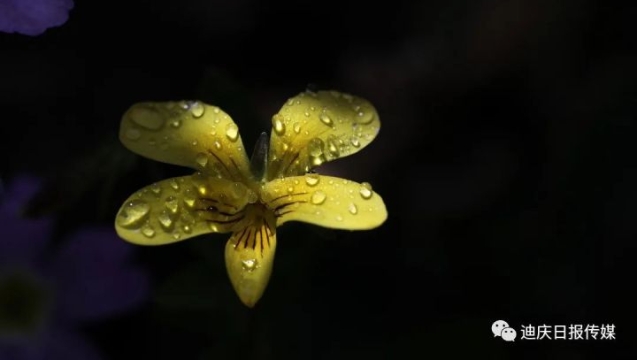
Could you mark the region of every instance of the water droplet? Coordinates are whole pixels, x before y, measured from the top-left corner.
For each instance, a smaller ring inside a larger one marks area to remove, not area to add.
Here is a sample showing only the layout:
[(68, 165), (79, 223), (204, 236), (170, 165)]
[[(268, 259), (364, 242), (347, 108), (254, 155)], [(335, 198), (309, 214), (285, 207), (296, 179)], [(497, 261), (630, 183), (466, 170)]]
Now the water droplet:
[(221, 150), (222, 146), (220, 141), (219, 140), (215, 140), (214, 143), (214, 145), (217, 150)]
[(178, 200), (177, 198), (173, 196), (170, 196), (166, 198), (165, 203), (166, 208), (172, 212), (173, 213), (177, 213), (178, 209)]
[(136, 107), (130, 110), (129, 115), (132, 121), (138, 125), (147, 129), (152, 130), (157, 130), (161, 129), (164, 124), (163, 120), (156, 111), (150, 108), (144, 107)]
[(177, 120), (175, 120), (171, 122), (171, 126), (174, 128), (179, 128), (181, 124), (181, 122), (178, 118)]
[(144, 201), (140, 200), (132, 200), (125, 206), (122, 212), (121, 216), (118, 217), (118, 224), (122, 226), (129, 226), (137, 224), (148, 214), (150, 210), (150, 206)]
[(250, 272), (254, 271), (257, 267), (257, 260), (255, 259), (248, 259), (242, 261), (242, 265), (243, 269), (249, 272)]
[(189, 225), (184, 225), (183, 224), (182, 229), (185, 233), (191, 233), (192, 229)]
[(282, 146), (283, 151), (288, 151), (289, 147), (290, 146), (286, 143), (283, 143)]
[(294, 100), (295, 99), (292, 98), (288, 99), (288, 100), (286, 104), (289, 106), (295, 105), (294, 104)]
[(360, 147), (360, 142), (357, 136), (352, 136), (350, 140), (351, 145), (357, 148)]
[(287, 192), (289, 193), (293, 193), (294, 191), (294, 187), (291, 187), (291, 186), (287, 188)]
[(200, 102), (196, 101), (190, 104), (190, 111), (193, 117), (195, 118), (199, 118), (204, 115), (205, 109), (204, 107)]
[(139, 130), (135, 129), (128, 129), (126, 132), (126, 137), (130, 140), (136, 140), (140, 138), (141, 137), (141, 133)]
[(320, 180), (320, 176), (317, 174), (306, 174), (305, 179), (307, 185), (310, 186), (314, 186), (318, 184)]
[(220, 110), (218, 107), (214, 107), (213, 110), (214, 113), (217, 114), (221, 111)]
[(193, 194), (191, 189), (187, 189), (185, 192), (183, 200), (187, 207), (188, 206), (189, 208), (193, 208), (196, 200)]
[(333, 126), (333, 120), (325, 113), (321, 113), (321, 114), (319, 117), (320, 121), (329, 126)]
[(314, 138), (308, 143), (308, 148), (310, 156), (314, 157), (318, 157), (322, 155), (323, 154), (324, 144), (322, 140), (318, 138)]
[(161, 186), (160, 188), (159, 184), (155, 183), (150, 186), (151, 191), (156, 195), (160, 195), (161, 193)]
[(173, 222), (169, 215), (167, 211), (164, 210), (159, 214), (158, 219), (160, 223), (164, 228), (168, 229), (172, 226)]
[(191, 144), (193, 145), (191, 146), (197, 146), (198, 145), (198, 141), (197, 140), (193, 140)]
[(309, 117), (310, 115), (309, 111), (305, 111), (304, 114), (306, 117)]
[(206, 154), (202, 153), (198, 153), (195, 159), (197, 163), (198, 164), (203, 168), (205, 168), (208, 162), (208, 157)]
[(248, 195), (248, 203), (252, 204), (256, 203), (259, 198), (257, 194), (253, 191), (252, 190), (248, 190), (247, 197)]
[(179, 185), (175, 179), (172, 179), (170, 182), (170, 186), (176, 191), (178, 191), (180, 187), (179, 186)]
[(325, 193), (319, 190), (313, 193), (311, 197), (311, 202), (316, 205), (320, 205), (320, 204), (324, 203), (327, 197)]
[(283, 118), (278, 114), (273, 117), (273, 124), (274, 130), (277, 135), (282, 136), (285, 132), (285, 125), (281, 118)]
[(345, 93), (344, 94), (343, 92), (342, 97), (345, 99), (349, 102), (351, 103), (353, 100), (353, 96), (349, 94)]
[(232, 123), (229, 123), (226, 130), (226, 135), (229, 140), (233, 142), (237, 140), (238, 138), (238, 128), (236, 124)]
[(366, 182), (364, 182), (361, 184), (360, 193), (361, 197), (366, 200), (371, 198), (373, 193), (372, 190), (372, 188), (370, 184)]
[(358, 209), (356, 205), (354, 203), (350, 203), (349, 207), (348, 208), (349, 212), (354, 215), (358, 213)]
[(142, 234), (147, 237), (150, 238), (152, 238), (155, 234), (155, 230), (149, 225), (145, 225), (141, 230)]
[(205, 196), (207, 192), (207, 188), (203, 185), (199, 185), (197, 189), (199, 193), (201, 196)]
[(328, 138), (328, 150), (330, 154), (334, 157), (338, 157), (339, 155), (339, 151), (334, 136), (331, 136), (333, 137)]
[(358, 120), (357, 122), (361, 124), (367, 124), (371, 123), (374, 119), (375, 118), (374, 113), (373, 111), (369, 111), (365, 112), (360, 110), (357, 114)]
[(337, 215), (335, 219), (340, 222), (341, 221), (343, 221), (343, 217), (341, 215)]
[(175, 240), (179, 240), (181, 238), (181, 234), (179, 232), (175, 232), (173, 233), (173, 237)]
[(297, 123), (294, 123), (293, 128), (294, 132), (298, 134), (299, 134), (301, 129), (301, 124), (299, 122), (295, 122)]

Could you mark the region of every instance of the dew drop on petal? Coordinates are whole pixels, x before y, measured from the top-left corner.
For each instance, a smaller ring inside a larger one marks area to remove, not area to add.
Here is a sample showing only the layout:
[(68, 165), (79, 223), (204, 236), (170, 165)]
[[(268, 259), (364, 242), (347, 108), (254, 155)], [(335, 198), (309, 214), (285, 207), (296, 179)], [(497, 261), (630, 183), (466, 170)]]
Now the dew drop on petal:
[(298, 134), (299, 134), (301, 129), (301, 124), (299, 122), (295, 122), (297, 123), (294, 123), (293, 128), (294, 132)]
[(138, 125), (144, 128), (151, 130), (159, 130), (164, 124), (163, 120), (154, 110), (142, 107), (138, 107), (131, 110), (129, 114), (132, 121)]
[(343, 221), (343, 217), (341, 215), (337, 215), (335, 219), (338, 221)]
[(356, 205), (354, 203), (350, 203), (349, 207), (348, 208), (349, 212), (353, 215), (357, 214), (358, 213), (358, 209)]
[(372, 190), (372, 188), (370, 184), (366, 182), (364, 182), (361, 184), (360, 193), (361, 197), (366, 200), (371, 198), (373, 193)]
[(240, 199), (246, 196), (247, 192), (247, 188), (240, 183), (236, 182), (234, 184), (233, 182), (231, 193), (234, 199)]
[(173, 214), (178, 212), (178, 200), (177, 198), (173, 196), (170, 196), (166, 198), (165, 203), (166, 208), (172, 212)]
[(214, 145), (217, 150), (221, 150), (222, 146), (220, 141), (219, 140), (215, 140), (214, 143)]
[(255, 259), (248, 259), (242, 261), (242, 265), (243, 269), (249, 272), (250, 272), (254, 271), (257, 267), (257, 260)]
[(294, 187), (291, 186), (287, 188), (287, 192), (289, 193), (293, 193), (294, 191)]
[(281, 116), (277, 114), (273, 118), (273, 127), (276, 134), (280, 136), (284, 135), (285, 131), (285, 125), (281, 119)]
[(203, 116), (205, 111), (205, 108), (200, 102), (196, 101), (190, 104), (190, 111), (193, 117), (195, 118), (199, 118)]
[(141, 137), (141, 133), (139, 130), (135, 129), (128, 129), (126, 132), (126, 137), (130, 140), (136, 140), (140, 138)]
[(311, 174), (306, 174), (305, 179), (306, 184), (309, 186), (314, 186), (318, 184), (320, 180), (320, 176), (318, 174), (314, 174), (310, 173)]
[(330, 116), (325, 113), (322, 113), (319, 117), (319, 118), (324, 124), (329, 126), (333, 126), (333, 121)]
[(194, 207), (196, 199), (195, 198), (193, 194), (191, 189), (187, 189), (185, 192), (183, 199), (183, 200), (187, 207), (192, 208)]
[(150, 210), (150, 206), (145, 202), (141, 200), (131, 200), (124, 208), (122, 214), (118, 218), (118, 224), (122, 226), (129, 226), (137, 224), (148, 214)]
[(145, 225), (141, 230), (142, 234), (147, 237), (150, 238), (152, 238), (155, 234), (155, 230), (149, 225)]
[(229, 140), (233, 142), (237, 140), (238, 138), (238, 128), (236, 124), (232, 123), (229, 123), (226, 130), (226, 136)]
[(350, 141), (351, 145), (357, 148), (360, 147), (360, 142), (358, 137), (354, 136), (353, 135), (350, 139)]
[(316, 191), (312, 194), (311, 199), (312, 204), (319, 205), (324, 203), (327, 197), (325, 193), (323, 191), (317, 190), (319, 191)]
[(179, 240), (181, 238), (181, 234), (179, 232), (175, 232), (173, 233), (173, 237), (175, 240)]
[(161, 193), (161, 186), (160, 188), (159, 184), (155, 183), (150, 186), (151, 191), (156, 195), (160, 195)]
[(190, 233), (192, 232), (192, 228), (188, 225), (184, 225), (183, 224), (182, 229), (185, 233)]
[(158, 216), (158, 220), (163, 227), (167, 229), (168, 229), (172, 226), (173, 222), (169, 215), (167, 211), (163, 210)]
[(198, 153), (196, 156), (196, 159), (195, 159), (197, 163), (198, 164), (203, 168), (205, 168), (208, 162), (208, 158), (206, 154), (202, 153)]
[(172, 179), (170, 182), (170, 186), (176, 191), (179, 191), (180, 188), (179, 185), (176, 180)]

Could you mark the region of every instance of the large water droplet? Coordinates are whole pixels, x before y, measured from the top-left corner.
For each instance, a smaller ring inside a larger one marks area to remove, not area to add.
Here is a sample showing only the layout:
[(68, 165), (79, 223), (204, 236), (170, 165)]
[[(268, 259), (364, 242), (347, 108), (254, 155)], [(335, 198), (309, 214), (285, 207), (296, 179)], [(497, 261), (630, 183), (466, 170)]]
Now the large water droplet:
[(333, 126), (333, 121), (330, 116), (325, 113), (321, 113), (321, 114), (319, 117), (319, 118), (324, 124), (329, 126)]
[(187, 207), (192, 208), (194, 207), (196, 199), (194, 195), (193, 196), (192, 191), (191, 189), (187, 189), (185, 192), (183, 199), (183, 200)]
[(317, 174), (306, 174), (305, 177), (306, 184), (309, 186), (314, 186), (318, 184), (320, 180), (320, 176)]
[(316, 205), (320, 205), (320, 204), (324, 203), (327, 197), (325, 193), (322, 191), (318, 190), (314, 192), (311, 197), (311, 202)]
[(284, 135), (285, 131), (285, 125), (283, 121), (282, 120), (281, 115), (278, 114), (273, 117), (273, 127), (276, 134), (280, 136)]
[(196, 101), (190, 104), (190, 111), (193, 117), (195, 118), (199, 118), (204, 115), (205, 109), (204, 107), (200, 102)]
[(314, 157), (318, 157), (322, 155), (324, 147), (324, 143), (321, 139), (317, 138), (313, 138), (308, 144), (308, 148), (310, 156)]
[(131, 120), (138, 125), (147, 129), (152, 130), (158, 130), (162, 128), (164, 122), (157, 112), (149, 108), (139, 107), (134, 107), (129, 113)]
[(166, 208), (172, 212), (173, 214), (178, 212), (178, 200), (177, 198), (173, 196), (170, 196), (166, 198), (165, 203)]
[(137, 140), (141, 137), (141, 133), (139, 130), (135, 129), (128, 129), (125, 134), (126, 134), (126, 137), (130, 140)]
[(168, 229), (172, 226), (173, 222), (169, 215), (167, 211), (163, 210), (158, 216), (158, 220), (163, 227), (167, 229)]
[(229, 123), (226, 130), (226, 135), (229, 140), (233, 142), (237, 140), (238, 138), (238, 128), (236, 124), (232, 123)]
[(117, 218), (118, 224), (122, 226), (131, 226), (140, 223), (143, 218), (148, 214), (150, 210), (150, 206), (146, 202), (142, 200), (132, 200), (125, 206), (123, 210), (121, 215)]
[(197, 163), (198, 164), (203, 168), (205, 168), (208, 162), (208, 157), (206, 154), (202, 153), (198, 153), (196, 156), (196, 159), (195, 159)]
[(297, 123), (294, 123), (293, 128), (294, 132), (298, 134), (299, 134), (301, 129), (301, 124), (299, 122), (295, 122)]
[(357, 114), (357, 122), (361, 124), (367, 124), (371, 123), (374, 119), (374, 115), (373, 111), (369, 111), (363, 112), (365, 111), (359, 111)]
[(371, 198), (373, 194), (371, 185), (369, 183), (365, 182), (364, 181), (361, 185), (360, 192), (361, 197), (366, 200)]
[(149, 225), (145, 225), (141, 230), (142, 234), (147, 237), (150, 238), (152, 238), (155, 234), (155, 230)]
[(329, 140), (327, 141), (328, 145), (328, 150), (331, 156), (332, 155), (333, 157), (337, 157), (339, 156), (339, 152), (338, 147), (335, 140), (337, 139), (333, 136), (327, 139)]
[(358, 213), (358, 209), (356, 205), (354, 203), (350, 203), (349, 207), (348, 208), (349, 212), (353, 215), (357, 214)]
[(256, 259), (248, 259), (242, 261), (242, 265), (243, 269), (249, 272), (250, 272), (254, 271), (257, 267), (257, 263), (258, 264)]

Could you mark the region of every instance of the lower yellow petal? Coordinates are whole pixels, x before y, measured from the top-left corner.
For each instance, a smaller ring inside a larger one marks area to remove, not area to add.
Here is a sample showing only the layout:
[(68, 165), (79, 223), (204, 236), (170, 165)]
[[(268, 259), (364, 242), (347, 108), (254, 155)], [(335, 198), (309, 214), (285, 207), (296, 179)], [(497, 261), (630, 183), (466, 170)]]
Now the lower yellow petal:
[(247, 209), (252, 218), (247, 227), (234, 233), (227, 243), (225, 250), (225, 258), (227, 270), (232, 284), (241, 301), (248, 307), (253, 307), (263, 294), (267, 286), (271, 274), (276, 246), (276, 229), (274, 216), (264, 208), (252, 206)]
[(380, 195), (374, 192), (368, 183), (359, 183), (339, 178), (309, 173), (303, 176), (298, 176), (282, 178), (267, 182), (262, 191), (262, 199), (275, 215), (277, 219), (277, 226), (289, 221), (299, 221), (313, 224), (329, 228), (351, 230), (364, 230), (376, 228), (382, 224), (387, 218), (387, 211), (384, 203)]

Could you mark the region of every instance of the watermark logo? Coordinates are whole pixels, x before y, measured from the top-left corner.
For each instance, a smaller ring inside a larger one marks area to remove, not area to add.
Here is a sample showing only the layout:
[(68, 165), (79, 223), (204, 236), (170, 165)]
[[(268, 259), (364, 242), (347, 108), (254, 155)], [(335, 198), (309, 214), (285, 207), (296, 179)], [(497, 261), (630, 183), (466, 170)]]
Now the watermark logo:
[(505, 341), (512, 342), (516, 339), (517, 333), (515, 329), (511, 328), (507, 322), (503, 320), (496, 320), (492, 325), (491, 330), (495, 337), (501, 337)]
[[(616, 340), (615, 324), (589, 324), (549, 325), (545, 324), (539, 325), (530, 325), (522, 325), (520, 329), (521, 336), (519, 340), (532, 340), (536, 341), (541, 340)], [(511, 342), (515, 341), (517, 335), (517, 331), (509, 326), (508, 322), (502, 320), (498, 320), (492, 323), (491, 330), (495, 337), (501, 337), (504, 341)]]

